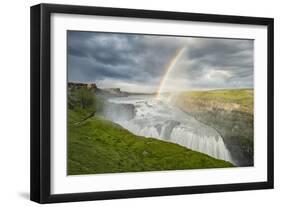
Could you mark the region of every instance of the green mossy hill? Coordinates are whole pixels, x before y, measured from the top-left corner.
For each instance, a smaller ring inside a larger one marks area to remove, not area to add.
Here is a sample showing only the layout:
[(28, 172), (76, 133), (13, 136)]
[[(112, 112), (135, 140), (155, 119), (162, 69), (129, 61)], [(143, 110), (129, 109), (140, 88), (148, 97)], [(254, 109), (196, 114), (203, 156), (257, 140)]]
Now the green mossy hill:
[(101, 173), (133, 172), (142, 171), (177, 170), (185, 169), (216, 168), (233, 167), (231, 163), (213, 158), (209, 156), (186, 148), (175, 144), (162, 141), (152, 138), (147, 138), (135, 135), (118, 125), (102, 118), (95, 116), (88, 119), (86, 121), (80, 122), (83, 118), (87, 116), (88, 112), (81, 109), (72, 110), (68, 109), (68, 158), (67, 163), (68, 175), (92, 174)]
[(185, 99), (190, 104), (204, 105), (208, 106), (212, 105), (216, 108), (223, 108), (235, 110), (248, 113), (253, 114), (253, 89), (223, 89), (221, 90), (200, 91), (196, 91), (186, 92), (181, 94), (181, 99)]

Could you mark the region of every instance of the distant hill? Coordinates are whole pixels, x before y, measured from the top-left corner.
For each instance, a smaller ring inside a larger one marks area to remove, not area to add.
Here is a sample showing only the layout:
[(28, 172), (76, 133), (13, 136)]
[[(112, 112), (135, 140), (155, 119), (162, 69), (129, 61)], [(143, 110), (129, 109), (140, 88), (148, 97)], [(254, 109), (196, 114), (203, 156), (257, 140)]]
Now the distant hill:
[(102, 89), (97, 87), (96, 83), (84, 83), (72, 82), (68, 82), (68, 90), (70, 91), (82, 89), (87, 89), (93, 92), (97, 95), (110, 96), (128, 96), (129, 94), (129, 93), (121, 91), (120, 88), (106, 88)]
[(119, 88), (99, 88), (97, 84), (95, 83), (88, 83), (72, 82), (68, 82), (68, 90), (72, 90), (81, 89), (83, 88), (91, 90), (91, 91), (96, 93), (97, 95), (108, 96), (118, 96), (122, 97), (132, 95), (154, 95), (157, 93), (143, 93), (131, 92), (123, 91)]
[(253, 89), (223, 89), (225, 90), (220, 90), (198, 91), (193, 91), (181, 93), (179, 101), (182, 106), (187, 110), (192, 109), (192, 111), (196, 110), (197, 111), (202, 111), (220, 109), (228, 111), (239, 111), (247, 113), (253, 114)]

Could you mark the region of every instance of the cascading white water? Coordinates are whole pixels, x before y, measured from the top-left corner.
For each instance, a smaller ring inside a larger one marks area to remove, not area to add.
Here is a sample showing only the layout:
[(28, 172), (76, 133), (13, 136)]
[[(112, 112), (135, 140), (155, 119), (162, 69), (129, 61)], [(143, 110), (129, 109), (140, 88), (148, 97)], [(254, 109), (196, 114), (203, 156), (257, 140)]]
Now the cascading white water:
[(135, 115), (131, 120), (122, 119), (120, 116), (116, 117), (111, 117), (112, 120), (135, 134), (142, 136), (155, 138), (179, 144), (186, 147), (209, 155), (216, 158), (231, 162), (233, 163), (230, 153), (226, 147), (222, 138), (218, 132), (214, 129), (198, 121), (193, 117), (183, 112), (170, 104), (164, 102), (159, 99), (155, 99), (150, 96), (132, 96), (128, 97), (113, 98), (108, 101), (120, 104), (130, 104), (134, 105)]

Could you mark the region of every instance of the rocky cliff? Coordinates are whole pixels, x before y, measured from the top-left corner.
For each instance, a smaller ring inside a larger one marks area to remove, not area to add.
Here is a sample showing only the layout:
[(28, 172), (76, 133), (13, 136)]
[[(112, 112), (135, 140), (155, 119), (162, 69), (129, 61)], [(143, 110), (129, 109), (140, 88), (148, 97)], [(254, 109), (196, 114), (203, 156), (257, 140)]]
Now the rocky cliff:
[(253, 147), (254, 139), (253, 104), (253, 90), (249, 89), (238, 89), (236, 90), (226, 90), (204, 91), (181, 93), (176, 99), (175, 104), (184, 111), (194, 117), (198, 120), (216, 129), (222, 136), (226, 145), (228, 148), (232, 156), (235, 160), (238, 166), (252, 166), (254, 163), (253, 157), (254, 149)]
[(120, 88), (104, 88), (102, 89), (97, 87), (96, 83), (88, 83), (72, 82), (68, 82), (68, 90), (73, 91), (73, 90), (82, 89), (88, 89), (95, 93), (98, 97), (99, 95), (104, 96), (126, 96), (129, 94), (126, 92), (122, 92)]

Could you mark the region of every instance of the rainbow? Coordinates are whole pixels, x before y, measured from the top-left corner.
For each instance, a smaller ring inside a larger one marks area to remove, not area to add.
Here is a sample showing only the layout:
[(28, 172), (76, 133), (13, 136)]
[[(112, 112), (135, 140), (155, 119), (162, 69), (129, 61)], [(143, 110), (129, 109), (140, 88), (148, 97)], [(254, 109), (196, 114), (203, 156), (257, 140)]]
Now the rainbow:
[(165, 70), (165, 71), (164, 75), (163, 75), (161, 80), (157, 91), (156, 96), (157, 99), (160, 98), (161, 93), (163, 93), (163, 90), (168, 77), (170, 73), (176, 64), (178, 60), (179, 60), (186, 48), (187, 47), (183, 47), (177, 50), (175, 55), (173, 57), (167, 66)]

